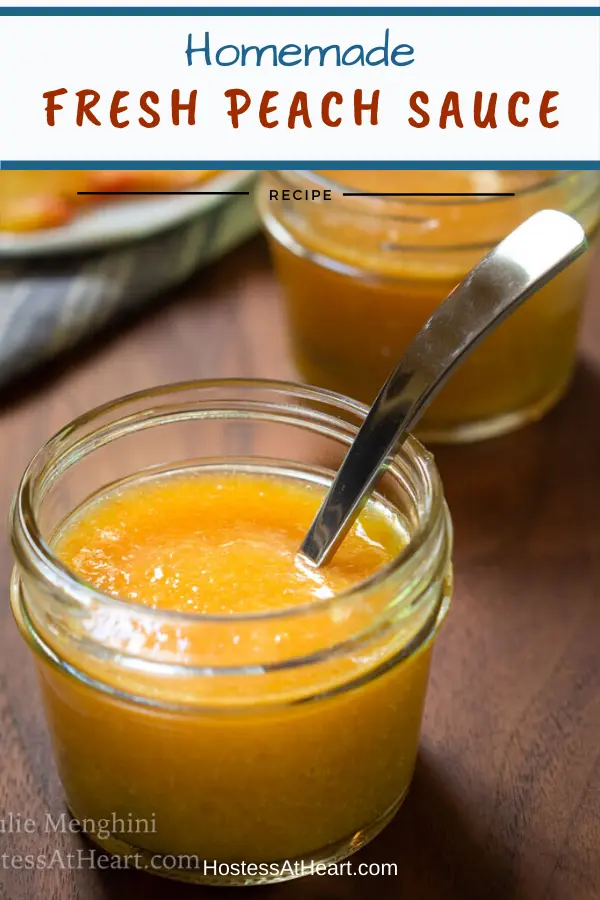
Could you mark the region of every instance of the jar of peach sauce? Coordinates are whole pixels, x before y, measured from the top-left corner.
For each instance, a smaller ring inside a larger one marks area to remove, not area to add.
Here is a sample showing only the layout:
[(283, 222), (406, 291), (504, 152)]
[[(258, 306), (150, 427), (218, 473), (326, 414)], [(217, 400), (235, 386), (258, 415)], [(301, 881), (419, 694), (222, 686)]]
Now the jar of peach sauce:
[(345, 858), (375, 836), (398, 810), (408, 790), (416, 758), (431, 655), (451, 594), (451, 525), (432, 456), (412, 437), (397, 452), (378, 486), (378, 498), (406, 531), (406, 546), (390, 563), (356, 586), (307, 606), (228, 615), (200, 615), (155, 608), (102, 593), (65, 566), (53, 551), (56, 536), (77, 510), (119, 488), (172, 473), (245, 472), (327, 486), (364, 418), (366, 407), (333, 393), (277, 382), (223, 381), (176, 385), (136, 394), (90, 412), (65, 427), (35, 455), (22, 480), (10, 515), (15, 562), (11, 589), (12, 607), (21, 633), (33, 652), (49, 729), (68, 807), (95, 843), (155, 873), (194, 882), (244, 884), (279, 881), (309, 873), (312, 865)]
[[(404, 350), (434, 310), (476, 262), (518, 224), (539, 209), (556, 208), (574, 215), (594, 239), (600, 217), (600, 173), (595, 171), (297, 171), (264, 173), (257, 197), (286, 304), (293, 353), (300, 375), (308, 382), (370, 403)], [(423, 441), (460, 442), (495, 436), (541, 417), (566, 391), (574, 365), (578, 327), (591, 256), (589, 252), (528, 301), (477, 348), (428, 408), (415, 432)], [(331, 190), (331, 200), (271, 199), (288, 189)], [(344, 193), (405, 193), (508, 194), (512, 196), (343, 196)]]

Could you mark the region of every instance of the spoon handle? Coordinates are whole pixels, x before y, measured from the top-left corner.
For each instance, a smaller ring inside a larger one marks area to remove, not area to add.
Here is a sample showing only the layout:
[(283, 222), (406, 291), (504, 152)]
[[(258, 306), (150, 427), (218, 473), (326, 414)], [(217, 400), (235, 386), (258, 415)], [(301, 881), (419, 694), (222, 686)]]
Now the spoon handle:
[(565, 213), (546, 209), (535, 214), (514, 230), (486, 256), (475, 267), (439, 306), (409, 346), (379, 393), (346, 456), (300, 548), (300, 554), (318, 567), (331, 558), (352, 525), (388, 459), (455, 368), (482, 339), (531, 295), (577, 258), (587, 247), (585, 232), (577, 222)]

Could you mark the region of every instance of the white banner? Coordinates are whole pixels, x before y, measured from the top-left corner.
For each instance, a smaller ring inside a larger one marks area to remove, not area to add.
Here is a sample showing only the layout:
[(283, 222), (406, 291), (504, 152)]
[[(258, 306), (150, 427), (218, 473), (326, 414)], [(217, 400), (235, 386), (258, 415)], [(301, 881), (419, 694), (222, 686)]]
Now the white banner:
[(367, 163), (396, 165), (482, 163), (508, 165), (569, 163), (589, 166), (600, 162), (600, 18), (597, 14), (399, 15), (313, 15), (310, 10), (292, 15), (198, 15), (180, 9), (172, 15), (5, 15), (0, 18), (0, 157), (3, 167), (70, 163), (120, 167), (124, 164), (199, 165), (203, 167)]

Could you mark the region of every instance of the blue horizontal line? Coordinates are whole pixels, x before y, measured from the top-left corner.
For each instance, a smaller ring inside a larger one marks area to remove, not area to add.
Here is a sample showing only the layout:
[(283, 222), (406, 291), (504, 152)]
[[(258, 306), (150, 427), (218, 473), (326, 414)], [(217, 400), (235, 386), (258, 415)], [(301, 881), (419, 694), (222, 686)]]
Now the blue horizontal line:
[(214, 7), (179, 7), (175, 6), (145, 7), (13, 7), (0, 7), (0, 16), (189, 16), (337, 16), (341, 15), (352, 16), (509, 16), (600, 16), (600, 7), (578, 6), (544, 7), (514, 7), (506, 6), (484, 7), (340, 7)]
[(232, 160), (176, 160), (170, 161), (126, 160), (106, 160), (94, 161), (68, 160), (54, 161), (8, 160), (0, 162), (0, 170), (60, 170), (64, 169), (99, 170), (143, 170), (147, 169), (162, 170), (194, 169), (225, 170), (255, 170), (278, 169), (284, 170), (327, 169), (379, 170), (408, 169), (435, 170), (440, 168), (455, 170), (482, 169), (569, 169), (573, 170), (600, 169), (600, 159), (592, 160), (474, 160), (463, 161), (425, 160), (382, 161), (376, 160), (363, 161), (347, 160), (274, 160), (270, 161)]

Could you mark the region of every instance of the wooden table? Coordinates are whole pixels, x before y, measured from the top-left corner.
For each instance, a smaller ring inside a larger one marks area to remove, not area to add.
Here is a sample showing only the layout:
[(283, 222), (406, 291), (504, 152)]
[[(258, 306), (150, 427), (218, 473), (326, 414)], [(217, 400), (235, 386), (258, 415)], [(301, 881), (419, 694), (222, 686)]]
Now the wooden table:
[[(543, 422), (517, 434), (478, 445), (440, 450), (437, 454), (456, 528), (456, 595), (435, 659), (419, 763), (412, 792), (398, 818), (355, 861), (398, 863), (398, 875), (319, 877), (252, 892), (252, 897), (367, 899), (373, 895), (410, 900), (591, 900), (600, 898), (600, 297), (588, 303), (580, 363), (570, 396)], [(163, 382), (211, 376), (291, 377), (279, 300), (262, 243), (256, 240), (160, 303), (143, 318), (111, 333), (3, 396), (0, 417), (0, 504), (2, 528), (11, 495), (27, 459), (47, 437), (75, 414), (124, 392)], [(5, 586), (0, 635), (0, 820), (12, 813), (42, 821), (47, 811), (57, 816), (63, 808), (28, 651), (13, 625)], [(69, 852), (83, 845), (74, 834), (0, 834), (0, 897), (4, 900), (95, 900), (102, 898), (200, 898), (212, 891), (170, 883), (138, 873), (83, 870), (21, 870), (9, 861), (15, 854)], [(11, 564), (7, 542), (0, 541), (1, 580), (7, 586)], [(600, 265), (593, 281), (600, 292)]]

